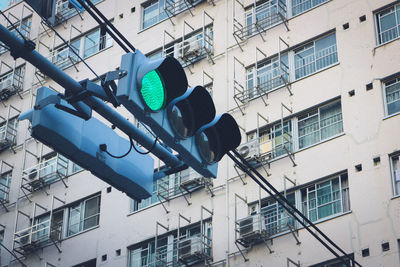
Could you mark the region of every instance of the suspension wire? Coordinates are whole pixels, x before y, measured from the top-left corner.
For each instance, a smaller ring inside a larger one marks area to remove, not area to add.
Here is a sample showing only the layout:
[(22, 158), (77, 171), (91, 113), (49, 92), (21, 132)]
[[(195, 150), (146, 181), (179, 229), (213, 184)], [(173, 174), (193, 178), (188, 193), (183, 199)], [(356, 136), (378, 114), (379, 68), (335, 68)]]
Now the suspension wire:
[[(118, 35), (132, 51), (133, 52), (135, 52), (136, 49), (114, 25), (105, 17), (102, 13), (91, 1), (92, 0), (86, 0), (87, 3), (97, 14), (104, 22), (106, 24)], [(78, 0), (78, 2), (82, 4), (85, 9), (89, 12), (89, 10), (88, 10), (85, 2), (81, 0)]]
[[(129, 51), (129, 50), (115, 35), (107, 26), (109, 24), (104, 25), (104, 24), (85, 3), (85, 2), (81, 0), (77, 0), (85, 9), (96, 21), (100, 26), (103, 26), (106, 31), (119, 45), (127, 54)], [(89, 1), (90, 3), (90, 0)]]
[[(323, 245), (333, 254), (339, 259), (347, 266), (352, 267), (347, 263), (345, 262), (343, 258), (339, 255), (324, 241), (319, 237), (310, 229), (308, 225), (315, 229), (321, 235), (347, 258), (352, 262), (356, 264), (361, 267), (361, 265), (353, 259), (346, 253), (328, 237), (314, 224), (302, 213), (296, 208), (276, 189), (251, 165), (236, 151), (232, 150), (233, 151), (227, 153), (230, 158), (247, 174), (262, 188), (267, 192), (280, 204), (285, 208), (287, 212), (291, 215), (309, 232)], [(251, 171), (255, 173), (264, 183), (263, 185), (254, 175)], [(273, 192), (273, 193), (264, 186), (265, 183)], [(243, 162), (241, 162), (235, 157), (237, 157)], [(297, 214), (301, 219), (296, 216)], [(233, 156), (232, 152), (235, 154)], [(304, 221), (300, 220), (303, 219)]]
[[(0, 12), (4, 18), (9, 22), (12, 27), (10, 28), (14, 28), (22, 38), (24, 41), (28, 41), (27, 40), (24, 35), (20, 32), (17, 26), (15, 26), (16, 22), (15, 24), (11, 22), (9, 18), (0, 10)], [(22, 24), (22, 21), (21, 22)]]

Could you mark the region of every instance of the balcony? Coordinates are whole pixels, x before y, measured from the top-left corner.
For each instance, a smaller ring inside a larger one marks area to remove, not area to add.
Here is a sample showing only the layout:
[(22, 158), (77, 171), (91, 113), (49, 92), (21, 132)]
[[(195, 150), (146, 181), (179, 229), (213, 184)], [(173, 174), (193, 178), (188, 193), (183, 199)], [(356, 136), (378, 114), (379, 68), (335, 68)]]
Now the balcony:
[(10, 73), (0, 78), (0, 101), (4, 101), (8, 99), (13, 95), (23, 90), (23, 83), (24, 77), (23, 72), (14, 70)]
[(48, 245), (54, 242), (59, 242), (61, 239), (62, 228), (62, 224), (52, 225), (50, 218), (46, 220), (32, 225), (24, 229), (15, 232), (14, 237), (14, 241), (16, 245), (14, 249), (18, 251), (23, 254), (27, 254), (32, 252), (38, 249)]
[(28, 168), (23, 171), (22, 182), (22, 188), (30, 192), (34, 192), (60, 180), (65, 184), (64, 180), (67, 176), (68, 164), (68, 160), (64, 157), (59, 154), (51, 158), (43, 161), (33, 166)]
[[(284, 0), (270, 0), (258, 5), (257, 4), (244, 12), (244, 17), (242, 21), (238, 20), (234, 14), (233, 24), (234, 30), (233, 34), (237, 42), (239, 43), (256, 34), (260, 34), (271, 28), (276, 25), (286, 22), (286, 18), (287, 10), (286, 4)], [(245, 6), (237, 0), (242, 7)]]
[(16, 143), (17, 127), (17, 123), (16, 119), (12, 120), (7, 120), (3, 121), (3, 123), (0, 127), (0, 152), (15, 145)]
[(254, 214), (244, 218), (237, 220), (235, 224), (236, 240), (238, 243), (245, 247), (250, 247), (256, 244), (262, 243), (270, 239), (276, 235), (280, 233), (292, 231), (295, 227), (295, 222), (294, 218), (287, 213), (282, 210), (277, 211), (277, 204), (273, 204), (275, 205), (268, 206), (261, 209), (261, 213)]
[(77, 55), (73, 52), (71, 48), (67, 47), (65, 47), (60, 49), (52, 51), (52, 52), (48, 58), (51, 62), (52, 62), (59, 68), (63, 70), (79, 62), (79, 59)]

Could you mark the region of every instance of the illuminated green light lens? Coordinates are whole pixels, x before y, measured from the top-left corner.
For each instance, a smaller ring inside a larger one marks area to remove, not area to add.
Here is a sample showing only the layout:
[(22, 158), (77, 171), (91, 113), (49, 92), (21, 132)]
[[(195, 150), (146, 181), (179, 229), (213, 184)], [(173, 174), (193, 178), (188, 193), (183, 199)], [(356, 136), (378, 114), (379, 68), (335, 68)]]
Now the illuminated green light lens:
[(157, 111), (164, 108), (166, 97), (163, 82), (161, 78), (157, 72), (154, 70), (146, 74), (145, 74), (142, 80), (142, 86), (140, 92), (145, 103), (152, 111)]

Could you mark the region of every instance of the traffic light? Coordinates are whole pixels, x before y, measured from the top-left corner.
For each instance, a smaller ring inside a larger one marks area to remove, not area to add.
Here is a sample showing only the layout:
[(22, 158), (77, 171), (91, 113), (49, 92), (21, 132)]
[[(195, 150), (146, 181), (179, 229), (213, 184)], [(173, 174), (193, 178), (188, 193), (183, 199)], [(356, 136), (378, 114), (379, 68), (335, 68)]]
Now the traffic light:
[(125, 71), (126, 75), (119, 80), (116, 95), (119, 101), (139, 120), (148, 125), (155, 134), (168, 146), (180, 154), (183, 161), (205, 177), (216, 177), (217, 171), (217, 164), (226, 152), (237, 147), (240, 143), (241, 137), (238, 126), (230, 114), (225, 114), (215, 117), (215, 107), (211, 95), (202, 85), (189, 88), (186, 75), (179, 61), (172, 57), (166, 57), (151, 61), (144, 56), (140, 51), (136, 49), (135, 53), (128, 53), (122, 56), (120, 70)]
[(115, 158), (106, 153), (101, 147), (107, 146), (106, 150), (115, 155), (120, 155), (126, 153), (132, 143), (117, 134), (109, 127), (100, 121), (94, 118), (85, 120), (63, 110), (73, 109), (73, 107), (60, 98), (56, 92), (46, 87), (38, 88), (35, 108), (20, 115), (19, 120), (27, 119), (32, 123), (31, 132), (32, 137), (33, 137), (84, 168), (90, 171), (96, 176), (119, 190), (124, 192), (130, 197), (138, 200), (146, 198), (150, 196), (153, 190), (154, 159), (149, 155), (142, 155), (132, 149), (124, 158)]

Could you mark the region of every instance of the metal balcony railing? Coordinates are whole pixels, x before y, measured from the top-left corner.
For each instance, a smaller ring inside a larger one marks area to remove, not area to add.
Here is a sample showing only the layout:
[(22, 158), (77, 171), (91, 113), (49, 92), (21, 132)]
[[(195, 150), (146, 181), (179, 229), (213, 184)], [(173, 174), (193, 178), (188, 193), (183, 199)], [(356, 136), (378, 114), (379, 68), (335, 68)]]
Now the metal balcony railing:
[(0, 79), (0, 100), (4, 101), (5, 100), (6, 100), (13, 95), (23, 90), (23, 83), (24, 77), (23, 73), (19, 71), (13, 70), (12, 72), (1, 78)]
[(166, 56), (172, 56), (179, 60), (183, 67), (187, 66), (194, 63), (207, 56), (212, 56), (213, 52), (213, 45), (212, 30), (206, 29), (204, 31), (174, 44), (173, 46), (165, 47), (163, 53)]
[(61, 224), (53, 225), (50, 218), (42, 222), (38, 222), (28, 227), (18, 231), (14, 232), (14, 242), (15, 246), (14, 249), (24, 254), (28, 253), (47, 245), (52, 242), (57, 242), (61, 240), (62, 228)]
[(46, 160), (41, 162), (35, 165), (24, 170), (22, 178), (23, 180), (22, 187), (30, 192), (38, 190), (48, 185), (64, 179), (67, 175), (68, 165), (68, 161), (64, 156), (58, 155)]
[(11, 177), (10, 173), (6, 174), (2, 174), (0, 180), (0, 203), (8, 203), (9, 201), (9, 197), (10, 187)]
[[(249, 10), (244, 13), (245, 20), (244, 22), (240, 22), (234, 18), (234, 36), (238, 37), (242, 41), (255, 34), (264, 32), (270, 28), (276, 25), (286, 21), (287, 9), (285, 0), (270, 0), (256, 6)], [(251, 21), (251, 23), (247, 22)]]
[(244, 218), (237, 220), (235, 223), (236, 241), (246, 247), (259, 243), (263, 242), (269, 239), (275, 235), (295, 228), (295, 219), (282, 210), (284, 209), (279, 210), (278, 204), (273, 205), (262, 208), (261, 213), (254, 214)]
[(16, 124), (10, 121), (6, 121), (1, 127), (0, 125), (0, 151), (1, 151), (10, 147), (16, 144), (16, 137), (17, 133)]
[(56, 50), (53, 51), (48, 58), (51, 62), (52, 62), (59, 68), (63, 70), (79, 62), (79, 59), (77, 55), (73, 52), (71, 48), (68, 47), (64, 47), (64, 48)]

